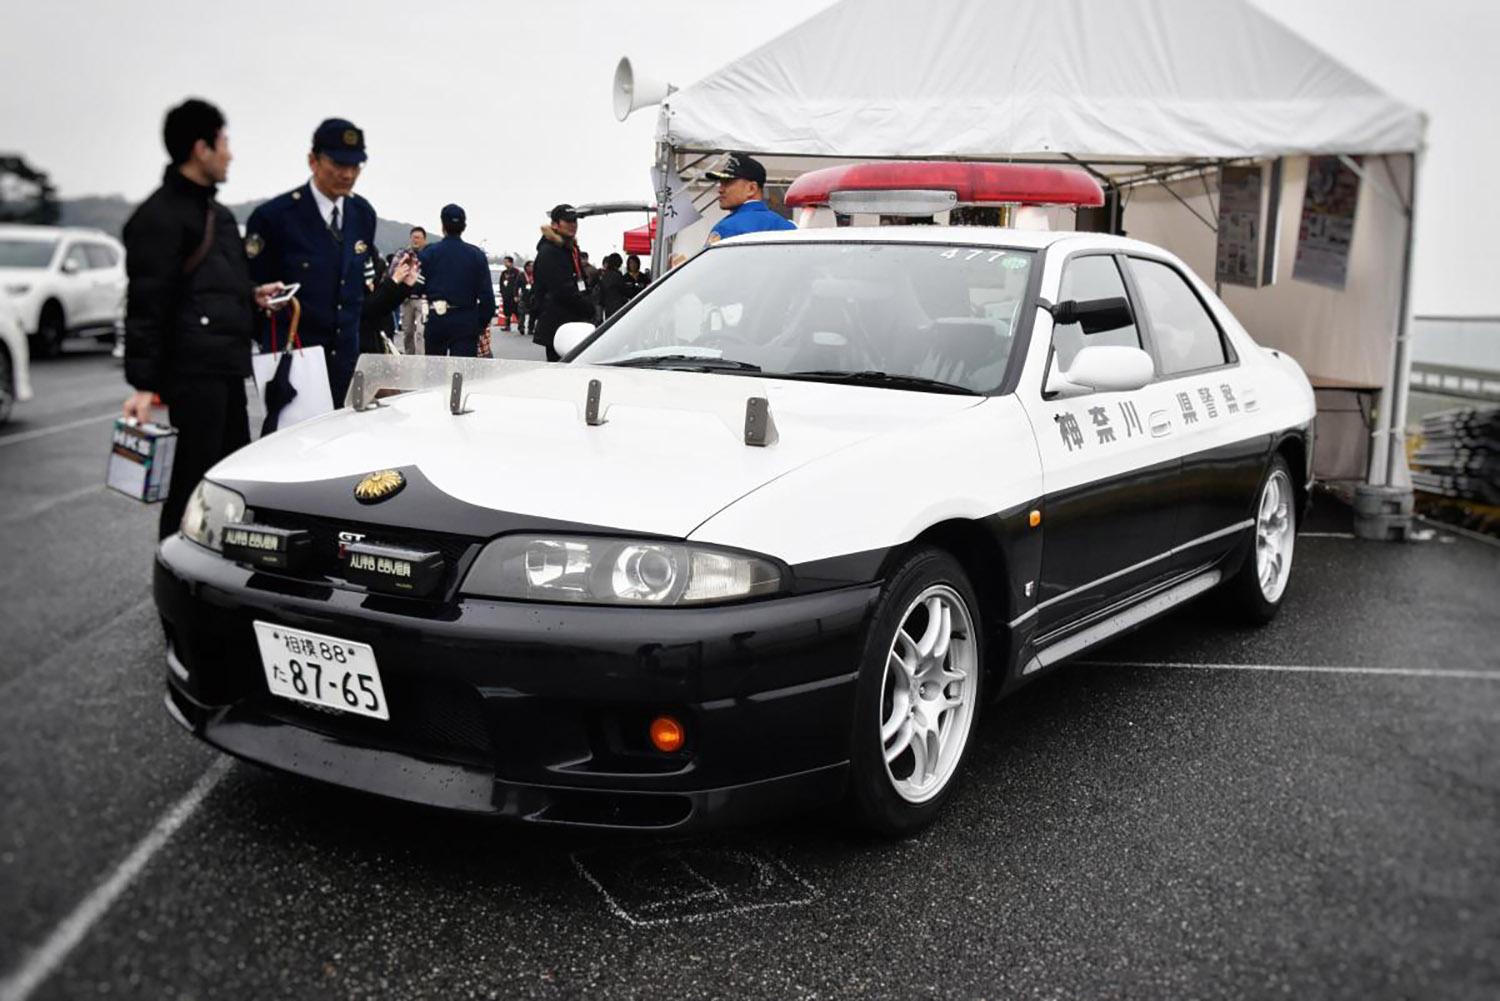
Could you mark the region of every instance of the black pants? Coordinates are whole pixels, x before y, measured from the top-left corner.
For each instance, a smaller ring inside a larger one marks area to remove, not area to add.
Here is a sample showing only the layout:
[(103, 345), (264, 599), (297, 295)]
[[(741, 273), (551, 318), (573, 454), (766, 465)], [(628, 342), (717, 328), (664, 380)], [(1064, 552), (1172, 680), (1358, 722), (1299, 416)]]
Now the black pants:
[(249, 443), (247, 406), (243, 378), (228, 376), (184, 377), (164, 395), (171, 423), (178, 431), (174, 462), (168, 495), (162, 506), (158, 538), (165, 538), (178, 530), (189, 496), (208, 470), (221, 459)]
[(511, 317), (517, 314), (517, 299), (513, 296), (506, 296), (502, 295), (502, 315), (500, 325), (502, 330), (509, 330), (511, 325)]

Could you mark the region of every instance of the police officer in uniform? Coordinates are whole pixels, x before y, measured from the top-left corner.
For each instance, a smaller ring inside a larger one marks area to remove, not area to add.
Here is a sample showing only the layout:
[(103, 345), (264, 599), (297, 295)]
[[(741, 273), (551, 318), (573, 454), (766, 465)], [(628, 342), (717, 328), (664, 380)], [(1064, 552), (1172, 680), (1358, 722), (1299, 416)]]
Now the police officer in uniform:
[[(334, 405), (341, 407), (357, 361), (361, 310), (366, 290), (366, 265), (374, 250), (376, 212), (366, 200), (352, 192), (366, 158), (364, 133), (345, 119), (327, 119), (316, 128), (308, 161), (312, 175), (307, 184), (267, 201), (253, 211), (247, 223), (245, 246), (255, 282), (301, 283), (297, 297), (302, 307), (299, 335), (304, 346), (320, 345), (324, 348)], [(270, 324), (262, 319), (259, 332), (262, 349), (271, 349)]]
[(765, 204), (763, 192), (767, 174), (763, 165), (744, 153), (731, 153), (722, 168), (705, 172), (704, 176), (719, 183), (718, 203), (720, 208), (729, 210), (729, 214), (715, 225), (706, 241), (709, 245), (734, 236), (752, 232), (795, 229), (796, 225), (774, 212)]
[(488, 261), (482, 250), (463, 241), (461, 235), (466, 227), (466, 214), (460, 206), (449, 203), (440, 212), (444, 239), (424, 248), (419, 255), (429, 306), (425, 335), (425, 354), (476, 357), (480, 336), (487, 331), (496, 309)]

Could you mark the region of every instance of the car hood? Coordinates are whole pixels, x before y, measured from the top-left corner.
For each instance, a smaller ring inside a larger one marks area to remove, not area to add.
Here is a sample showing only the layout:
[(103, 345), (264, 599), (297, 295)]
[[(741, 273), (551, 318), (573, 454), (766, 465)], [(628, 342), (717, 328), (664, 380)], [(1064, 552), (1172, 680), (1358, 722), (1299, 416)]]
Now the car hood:
[[(751, 491), (791, 471), (857, 443), (979, 405), (986, 398), (730, 375), (556, 365), (519, 369), (471, 385), (464, 414), (450, 413), (447, 391), (415, 392), (384, 400), (379, 408), (362, 412), (341, 410), (265, 437), (215, 466), (209, 476), (238, 484), (320, 482), (391, 468), (414, 467), (439, 490), (463, 502), (496, 511), (682, 539), (699, 524)], [(745, 402), (753, 395), (768, 398), (775, 441), (763, 448), (744, 444)], [(585, 421), (590, 381), (601, 383), (600, 425)]]
[(16, 284), (23, 284), (34, 285), (49, 278), (49, 271), (45, 269), (15, 268), (0, 268), (0, 286)]

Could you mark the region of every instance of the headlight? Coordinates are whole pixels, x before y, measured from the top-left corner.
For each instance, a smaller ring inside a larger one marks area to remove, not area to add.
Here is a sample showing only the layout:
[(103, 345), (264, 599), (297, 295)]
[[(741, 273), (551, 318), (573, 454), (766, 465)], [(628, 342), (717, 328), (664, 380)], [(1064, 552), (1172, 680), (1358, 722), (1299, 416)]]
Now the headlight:
[(180, 526), (182, 534), (190, 540), (215, 551), (221, 551), (224, 526), (244, 522), (245, 504), (242, 495), (204, 479), (200, 482), (188, 500)]
[(29, 292), (31, 287), (29, 284), (6, 284), (4, 288), (5, 293), (14, 296), (22, 296)]
[(467, 595), (600, 604), (677, 605), (728, 601), (772, 593), (781, 587), (781, 570), (769, 560), (690, 545), (607, 538), (511, 536), (492, 541), (480, 554), (465, 579), (462, 589)]

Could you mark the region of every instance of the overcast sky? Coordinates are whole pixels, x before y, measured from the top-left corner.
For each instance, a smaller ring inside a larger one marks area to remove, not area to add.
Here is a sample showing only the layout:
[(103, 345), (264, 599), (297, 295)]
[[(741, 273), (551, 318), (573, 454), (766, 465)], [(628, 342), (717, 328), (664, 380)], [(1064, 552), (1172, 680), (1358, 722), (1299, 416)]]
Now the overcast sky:
[[(165, 109), (190, 94), (206, 97), (225, 109), (236, 159), (221, 197), (230, 202), (269, 196), (302, 183), (311, 131), (323, 116), (345, 116), (366, 130), (371, 158), (358, 187), (383, 216), (436, 226), (438, 209), (449, 200), (466, 206), (472, 235), (496, 251), (531, 249), (546, 208), (558, 202), (648, 198), (654, 115), (648, 111), (617, 124), (608, 95), (616, 61), (629, 54), (639, 70), (685, 86), (829, 5), (829, 0), (759, 0), (755, 3), (561, 0), (534, 3), (366, 0), (359, 4), (265, 0), (251, 5), (187, 4), (150, 0), (51, 0), (10, 11), (0, 67), (0, 150), (19, 152), (52, 175), (63, 196), (117, 193), (139, 200), (158, 182), (164, 159), (158, 132)], [(1500, 33), (1500, 1), (1472, 0), (1255, 0), (1262, 7), (1385, 89), (1432, 116), (1423, 179), (1416, 304), (1418, 312), (1500, 315), (1500, 216), (1489, 165), (1500, 159), (1500, 117), (1491, 106), (1500, 86), (1500, 63), (1491, 50)], [(585, 223), (581, 241), (600, 256), (619, 242), (622, 217)], [(912, 30), (919, 30), (921, 3), (913, 3)]]

